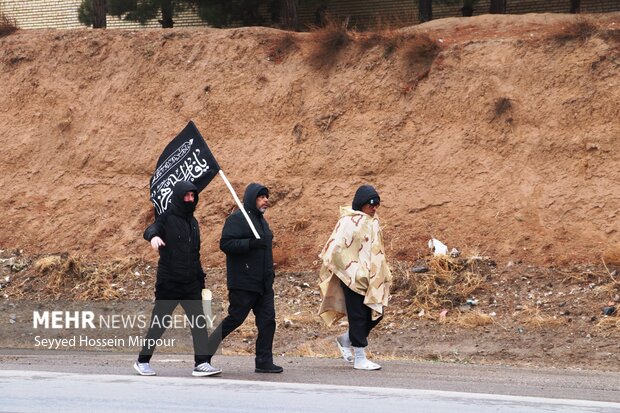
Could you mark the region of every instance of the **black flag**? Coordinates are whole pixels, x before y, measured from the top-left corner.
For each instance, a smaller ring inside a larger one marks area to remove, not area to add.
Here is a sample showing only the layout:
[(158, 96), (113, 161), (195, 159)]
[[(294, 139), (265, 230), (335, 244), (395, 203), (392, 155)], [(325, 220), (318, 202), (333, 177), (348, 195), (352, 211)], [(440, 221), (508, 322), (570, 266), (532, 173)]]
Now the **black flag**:
[(220, 168), (217, 162), (194, 123), (190, 121), (186, 127), (168, 144), (159, 158), (155, 171), (150, 181), (150, 198), (154, 205), (156, 216), (162, 213), (168, 208), (174, 184), (180, 181), (187, 181), (193, 183), (197, 188), (199, 192), (203, 190), (219, 172)]

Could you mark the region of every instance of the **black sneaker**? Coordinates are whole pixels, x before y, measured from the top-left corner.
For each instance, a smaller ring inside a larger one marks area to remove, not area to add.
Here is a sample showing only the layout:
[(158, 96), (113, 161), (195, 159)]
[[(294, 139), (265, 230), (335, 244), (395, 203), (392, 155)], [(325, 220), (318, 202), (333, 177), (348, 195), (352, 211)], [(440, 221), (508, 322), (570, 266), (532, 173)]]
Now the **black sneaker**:
[(256, 364), (255, 372), (258, 373), (282, 373), (284, 369), (280, 366), (276, 365), (272, 362), (270, 363), (266, 363)]

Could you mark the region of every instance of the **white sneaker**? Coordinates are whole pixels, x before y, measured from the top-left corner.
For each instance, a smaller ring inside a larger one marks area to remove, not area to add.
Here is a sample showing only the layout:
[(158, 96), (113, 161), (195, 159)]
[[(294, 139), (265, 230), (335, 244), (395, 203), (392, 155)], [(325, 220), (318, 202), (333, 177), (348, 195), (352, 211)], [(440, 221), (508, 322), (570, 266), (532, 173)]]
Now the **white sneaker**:
[(341, 341), (341, 337), (339, 335), (335, 340), (343, 359), (348, 362), (350, 363), (354, 361), (354, 357), (352, 352), (349, 346), (344, 345)]
[(377, 370), (381, 369), (381, 366), (367, 359), (366, 359), (358, 361), (356, 360), (354, 364), (354, 369), (363, 370)]
[(220, 374), (222, 371), (221, 369), (214, 367), (207, 362), (205, 362), (195, 367), (192, 372), (192, 376), (201, 377), (216, 375)]
[(354, 357), (354, 369), (363, 370), (380, 370), (381, 366), (367, 359), (364, 348), (358, 347), (353, 347), (355, 359)]
[(143, 363), (135, 362), (133, 366), (134, 368), (140, 375), (145, 376), (155, 376), (156, 372), (152, 369), (149, 363)]

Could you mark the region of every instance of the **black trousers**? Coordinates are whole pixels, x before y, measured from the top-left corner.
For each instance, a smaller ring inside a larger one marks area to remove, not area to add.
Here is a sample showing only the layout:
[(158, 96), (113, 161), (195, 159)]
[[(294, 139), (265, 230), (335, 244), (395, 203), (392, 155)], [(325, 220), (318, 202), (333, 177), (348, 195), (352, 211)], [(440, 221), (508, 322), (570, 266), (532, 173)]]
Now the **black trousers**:
[(364, 304), (364, 296), (353, 291), (341, 282), (341, 284), (344, 294), (348, 320), (349, 324), (349, 336), (353, 347), (366, 347), (368, 344), (367, 338), (372, 330), (384, 316), (379, 317), (377, 320), (372, 320), (372, 310)]
[(138, 363), (146, 363), (150, 361), (156, 346), (151, 344), (155, 340), (160, 339), (166, 330), (166, 324), (176, 307), (180, 304), (184, 310), (190, 325), (193, 343), (195, 364), (196, 366), (208, 360), (207, 351), (208, 333), (205, 325), (206, 321), (203, 310), (201, 293), (202, 287), (198, 281), (190, 284), (181, 284), (168, 281), (158, 281), (156, 287), (156, 300), (151, 316), (151, 323), (145, 339), (145, 343), (138, 357)]
[(228, 297), (229, 302), (228, 315), (224, 319), (216, 328), (210, 336), (207, 353), (211, 356), (216, 352), (222, 340), (243, 323), (252, 309), (258, 331), (258, 336), (256, 342), (256, 356), (255, 360), (256, 364), (273, 363), (273, 356), (272, 349), (276, 326), (275, 319), (274, 292), (272, 288), (262, 294), (250, 291), (240, 290), (235, 289), (229, 290)]

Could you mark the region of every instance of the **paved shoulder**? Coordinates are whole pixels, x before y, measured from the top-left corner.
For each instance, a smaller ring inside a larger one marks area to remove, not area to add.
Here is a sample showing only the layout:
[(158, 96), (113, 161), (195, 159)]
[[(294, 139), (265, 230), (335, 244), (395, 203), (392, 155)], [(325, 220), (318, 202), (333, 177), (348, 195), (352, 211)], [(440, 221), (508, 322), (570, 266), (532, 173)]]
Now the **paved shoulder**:
[(161, 411), (171, 409), (178, 412), (204, 410), (212, 412), (270, 412), (274, 411), (308, 413), (319, 411), (385, 411), (394, 412), (431, 411), (437, 413), (452, 413), (456, 411), (484, 413), (499, 412), (510, 412), (531, 413), (543, 411), (549, 412), (580, 413), (586, 411), (596, 413), (620, 413), (620, 403), (497, 395), (410, 389), (378, 388), (295, 383), (281, 383), (207, 378), (157, 377), (64, 373), (2, 370), (0, 374), (0, 397), (3, 401), (2, 409), (24, 412), (36, 412), (47, 410), (52, 404), (57, 411), (74, 412), (108, 412)]

